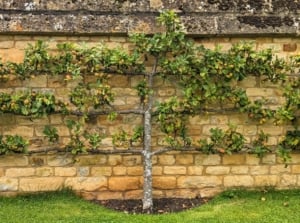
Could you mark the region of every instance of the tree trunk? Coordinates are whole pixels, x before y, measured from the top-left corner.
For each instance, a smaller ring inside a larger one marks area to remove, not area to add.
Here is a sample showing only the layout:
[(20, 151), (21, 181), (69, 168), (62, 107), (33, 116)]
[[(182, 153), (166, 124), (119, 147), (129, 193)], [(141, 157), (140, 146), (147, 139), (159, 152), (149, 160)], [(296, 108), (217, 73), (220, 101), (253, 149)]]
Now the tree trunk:
[(143, 198), (143, 212), (146, 213), (152, 213), (153, 208), (152, 187), (152, 164), (151, 143), (151, 115), (149, 111), (146, 111), (144, 118), (144, 149), (143, 153), (144, 173), (144, 177)]
[[(152, 213), (153, 209), (152, 185), (152, 150), (151, 146), (152, 130), (152, 125), (151, 121), (152, 117), (151, 111), (152, 113), (153, 101), (153, 94), (149, 92), (148, 99), (148, 100), (145, 107), (144, 118), (144, 139), (143, 152), (144, 176), (143, 199), (143, 212), (146, 213)], [(148, 77), (148, 88), (152, 90), (153, 88), (153, 79), (156, 72), (157, 67), (158, 63), (158, 56), (155, 60), (152, 71)]]

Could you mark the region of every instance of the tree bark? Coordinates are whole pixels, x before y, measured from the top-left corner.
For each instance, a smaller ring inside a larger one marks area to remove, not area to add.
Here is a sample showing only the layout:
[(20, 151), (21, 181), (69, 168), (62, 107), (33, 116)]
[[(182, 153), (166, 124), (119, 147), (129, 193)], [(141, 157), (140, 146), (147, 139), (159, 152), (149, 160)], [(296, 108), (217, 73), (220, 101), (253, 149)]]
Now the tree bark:
[[(151, 121), (152, 117), (153, 97), (153, 94), (149, 92), (148, 99), (148, 100), (145, 107), (144, 120), (144, 146), (142, 154), (143, 154), (144, 174), (143, 200), (143, 209), (144, 213), (152, 213), (153, 209), (152, 185), (152, 150), (151, 146), (152, 130), (152, 125)], [(153, 66), (152, 72), (148, 75), (148, 88), (152, 90), (153, 88), (153, 80), (156, 73), (158, 62), (158, 57), (157, 57)]]

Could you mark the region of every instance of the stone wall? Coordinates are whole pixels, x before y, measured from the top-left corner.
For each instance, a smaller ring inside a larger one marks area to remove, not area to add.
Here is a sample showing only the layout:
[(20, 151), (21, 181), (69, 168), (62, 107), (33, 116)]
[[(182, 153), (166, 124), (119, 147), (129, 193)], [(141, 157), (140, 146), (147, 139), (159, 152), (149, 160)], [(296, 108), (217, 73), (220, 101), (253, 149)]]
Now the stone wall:
[[(63, 154), (55, 154), (53, 155), (30, 155), (6, 156), (0, 158), (0, 195), (13, 195), (17, 193), (56, 190), (63, 188), (71, 188), (87, 199), (138, 199), (142, 197), (142, 186), (143, 178), (142, 161), (140, 156), (132, 155), (86, 155), (74, 156)], [(291, 164), (286, 167), (275, 154), (270, 154), (261, 159), (253, 155), (242, 154), (238, 155), (205, 155), (197, 153), (184, 153), (174, 152), (153, 157), (153, 179), (154, 197), (194, 197), (198, 196), (205, 197), (210, 197), (228, 188), (270, 188), (286, 189), (300, 187), (300, 154), (293, 154)]]
[(139, 31), (146, 32), (153, 32), (155, 25), (155, 18), (160, 10), (172, 9), (178, 12), (183, 20), (188, 33), (196, 35), (234, 35), (239, 34), (272, 35), (276, 34), (283, 35), (297, 35), (299, 31), (299, 19), (298, 15), (300, 8), (300, 1), (288, 0), (195, 0), (96, 0), (68, 0), (64, 1), (56, 0), (4, 0), (0, 2), (0, 29), (2, 32), (27, 33), (43, 33), (80, 34), (106, 33), (107, 34), (125, 34), (129, 32)]
[[(299, 20), (298, 15), (300, 8), (300, 1), (288, 0), (205, 0), (201, 1), (142, 0), (72, 0), (68, 1), (48, 0), (2, 0), (0, 4), (0, 57), (5, 61), (21, 62), (27, 45), (41, 39), (47, 42), (52, 50), (57, 43), (68, 42), (85, 42), (92, 46), (102, 41), (110, 47), (120, 46), (130, 50), (132, 46), (128, 43), (127, 34), (133, 32), (141, 32), (150, 33), (158, 29), (154, 23), (160, 9), (172, 9), (179, 13), (187, 31), (198, 43), (210, 48), (220, 45), (223, 50), (229, 49), (233, 44), (242, 41), (253, 41), (256, 49), (273, 48), (279, 57), (287, 58), (300, 53), (300, 40), (297, 36), (299, 31)], [(87, 155), (73, 156), (65, 154), (42, 154), (38, 155), (0, 156), (0, 194), (7, 195), (23, 192), (54, 190), (64, 187), (70, 187), (89, 199), (140, 198), (142, 191), (142, 161), (140, 156), (126, 155)], [(300, 187), (300, 154), (293, 154), (292, 163), (285, 168), (276, 154), (270, 154), (261, 159), (254, 156), (244, 154), (229, 156), (212, 155), (208, 156), (198, 153), (170, 153), (154, 157), (154, 196), (159, 197), (180, 197), (211, 196), (227, 188), (236, 187), (264, 187), (289, 188)], [(236, 124), (239, 132), (245, 135), (248, 143), (253, 141), (260, 130), (270, 135), (269, 145), (276, 145), (290, 126), (275, 126), (271, 123), (260, 125), (250, 121), (247, 116), (236, 113), (206, 116), (196, 116), (189, 119), (190, 134), (195, 140), (208, 137), (210, 128), (215, 127), (225, 128), (230, 123)], [(43, 128), (47, 123), (57, 127), (63, 142), (67, 142), (70, 134), (64, 123), (65, 117), (60, 115), (52, 115), (39, 119), (30, 119), (26, 117), (6, 114), (0, 116), (0, 134), (18, 134), (30, 140), (30, 150), (35, 150), (44, 143)], [(16, 80), (0, 84), (0, 92), (12, 92), (28, 87), (32, 89), (53, 91), (60, 99), (66, 100), (69, 90), (75, 83), (65, 83), (62, 77), (39, 76), (29, 80)], [(139, 98), (133, 88), (139, 79), (113, 75), (111, 83), (116, 94), (115, 106), (126, 109), (139, 103)], [(253, 99), (263, 95), (272, 100), (275, 106), (281, 103), (283, 99), (276, 85), (261, 84), (256, 78), (248, 78), (240, 84), (247, 90), (247, 94)], [(101, 116), (91, 122), (98, 124), (107, 135), (114, 132), (118, 124), (126, 130), (130, 130), (133, 124), (137, 124), (142, 120), (138, 116), (126, 115), (115, 124), (109, 123)], [(180, 95), (179, 91), (166, 82), (155, 82), (157, 92), (156, 97), (163, 99), (176, 94)], [(154, 133), (153, 140), (153, 148), (162, 146), (162, 136)], [(111, 147), (111, 138), (104, 138), (104, 146)]]

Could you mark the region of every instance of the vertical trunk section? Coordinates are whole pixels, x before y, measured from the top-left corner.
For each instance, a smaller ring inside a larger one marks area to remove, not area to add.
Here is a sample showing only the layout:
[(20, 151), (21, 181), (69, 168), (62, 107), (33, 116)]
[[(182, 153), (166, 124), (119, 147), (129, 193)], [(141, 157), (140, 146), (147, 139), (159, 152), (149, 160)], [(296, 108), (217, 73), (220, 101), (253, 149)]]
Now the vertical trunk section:
[(143, 211), (146, 213), (152, 213), (153, 206), (152, 189), (152, 164), (151, 143), (151, 115), (150, 111), (146, 111), (144, 117), (144, 149), (143, 153), (144, 173), (144, 177), (143, 198)]
[[(151, 92), (148, 96), (148, 100), (145, 107), (144, 118), (144, 138), (143, 153), (144, 173), (144, 177), (143, 200), (143, 209), (144, 213), (152, 213), (153, 208), (152, 185), (152, 150), (151, 146), (152, 130), (152, 126), (151, 122), (152, 114), (151, 115), (153, 104), (153, 96)], [(158, 57), (157, 57), (153, 66), (152, 72), (149, 74), (148, 79), (148, 87), (151, 91), (153, 88), (153, 79), (156, 72), (157, 67), (158, 63)]]

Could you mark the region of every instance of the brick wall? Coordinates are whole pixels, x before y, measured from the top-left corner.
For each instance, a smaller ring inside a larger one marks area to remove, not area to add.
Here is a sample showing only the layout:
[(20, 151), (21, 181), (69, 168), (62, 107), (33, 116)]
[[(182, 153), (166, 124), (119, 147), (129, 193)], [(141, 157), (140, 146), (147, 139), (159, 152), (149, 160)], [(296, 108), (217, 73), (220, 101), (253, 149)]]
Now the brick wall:
[[(55, 154), (51, 155), (30, 155), (6, 156), (0, 158), (0, 195), (12, 195), (20, 193), (55, 190), (66, 187), (71, 188), (87, 199), (137, 199), (142, 197), (142, 179), (143, 171), (141, 165), (142, 161), (140, 156), (134, 155), (84, 155), (74, 156), (63, 154)], [(275, 154), (270, 154), (260, 159), (253, 155), (240, 154), (231, 156), (207, 155), (196, 153), (186, 153), (174, 152), (153, 157), (153, 185), (155, 197), (193, 197), (197, 196), (210, 197), (223, 190), (236, 187), (259, 188), (269, 187), (283, 189), (300, 187), (300, 154), (293, 154), (291, 164), (286, 167)]]

